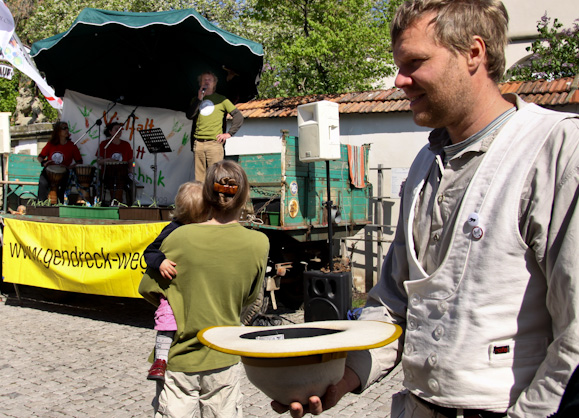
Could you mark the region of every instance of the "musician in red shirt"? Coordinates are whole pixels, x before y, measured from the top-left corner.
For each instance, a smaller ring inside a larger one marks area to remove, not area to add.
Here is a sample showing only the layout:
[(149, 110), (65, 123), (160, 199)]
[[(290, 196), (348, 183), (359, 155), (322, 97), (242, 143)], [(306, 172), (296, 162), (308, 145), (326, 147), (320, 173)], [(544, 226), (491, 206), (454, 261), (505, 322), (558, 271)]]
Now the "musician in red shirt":
[(123, 203), (122, 194), (123, 189), (126, 193), (127, 200), (126, 204), (131, 205), (133, 200), (132, 191), (132, 182), (131, 177), (133, 169), (132, 165), (133, 161), (133, 151), (129, 142), (121, 139), (122, 131), (122, 124), (118, 122), (111, 122), (106, 127), (104, 132), (106, 139), (100, 143), (99, 148), (96, 154), (98, 163), (101, 168), (101, 177), (105, 187), (111, 194), (111, 201), (115, 199)]
[(38, 201), (44, 201), (48, 199), (50, 190), (51, 203), (55, 205), (59, 201), (63, 204), (65, 191), (68, 186), (69, 178), (69, 170), (76, 164), (82, 164), (83, 160), (78, 147), (71, 141), (69, 131), (68, 123), (59, 121), (54, 124), (51, 138), (38, 156), (38, 160), (44, 168), (39, 178), (38, 197)]

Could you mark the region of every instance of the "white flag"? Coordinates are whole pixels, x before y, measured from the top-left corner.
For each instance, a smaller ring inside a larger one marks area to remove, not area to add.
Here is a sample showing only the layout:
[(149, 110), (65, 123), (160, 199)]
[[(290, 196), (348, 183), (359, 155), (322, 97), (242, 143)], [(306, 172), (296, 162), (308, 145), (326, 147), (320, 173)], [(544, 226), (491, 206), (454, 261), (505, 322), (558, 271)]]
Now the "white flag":
[(0, 55), (4, 48), (9, 42), (11, 38), (14, 31), (15, 24), (11, 13), (5, 4), (2, 0), (0, 0)]
[(61, 110), (63, 105), (62, 99), (56, 97), (53, 89), (51, 88), (40, 74), (27, 49), (24, 48), (14, 30), (14, 21), (10, 11), (2, 0), (0, 0), (0, 58), (8, 62), (32, 79), (36, 83), (40, 90), (52, 107)]

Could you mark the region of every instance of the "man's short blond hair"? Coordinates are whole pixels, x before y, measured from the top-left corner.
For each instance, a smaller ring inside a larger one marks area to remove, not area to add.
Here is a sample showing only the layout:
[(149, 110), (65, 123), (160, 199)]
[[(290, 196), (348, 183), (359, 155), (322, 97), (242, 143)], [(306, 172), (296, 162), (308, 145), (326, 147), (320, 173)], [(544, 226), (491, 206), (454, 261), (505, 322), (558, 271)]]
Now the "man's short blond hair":
[(398, 9), (391, 24), (391, 32), (392, 46), (396, 43), (403, 31), (414, 24), (420, 18), (433, 12), (437, 15), (431, 22), (434, 26), (435, 42), (458, 54), (465, 54), (469, 51), (474, 36), (480, 36), (486, 44), (486, 67), (490, 78), (496, 82), (500, 81), (504, 74), (506, 65), (505, 50), (507, 44), (508, 14), (503, 3), (498, 0), (406, 0)]

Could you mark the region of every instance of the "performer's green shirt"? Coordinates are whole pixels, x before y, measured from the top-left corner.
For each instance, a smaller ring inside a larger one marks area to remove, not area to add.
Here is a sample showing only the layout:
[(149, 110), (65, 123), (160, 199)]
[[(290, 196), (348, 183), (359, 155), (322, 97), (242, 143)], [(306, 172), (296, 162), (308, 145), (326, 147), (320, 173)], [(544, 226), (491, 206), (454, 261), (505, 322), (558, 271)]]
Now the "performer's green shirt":
[(231, 366), (239, 361), (239, 357), (212, 350), (201, 344), (197, 338), (197, 333), (206, 327), (224, 325), (239, 326), (241, 309), (255, 300), (262, 286), (266, 268), (269, 245), (268, 238), (261, 232), (248, 229), (237, 223), (223, 225), (193, 224), (185, 225), (173, 231), (162, 243), (161, 250), (169, 260), (176, 262), (177, 276), (172, 280), (163, 279), (156, 271), (148, 269), (139, 286), (139, 291), (144, 298), (155, 305), (159, 305), (159, 295), (165, 295), (175, 315), (178, 329), (169, 353), (168, 370), (179, 372), (199, 372)]
[(219, 134), (224, 133), (223, 126), (226, 115), (234, 111), (236, 108), (231, 101), (224, 96), (216, 93), (206, 96), (200, 104), (198, 117), (196, 127), (194, 134), (194, 139), (209, 140), (216, 140), (216, 136)]

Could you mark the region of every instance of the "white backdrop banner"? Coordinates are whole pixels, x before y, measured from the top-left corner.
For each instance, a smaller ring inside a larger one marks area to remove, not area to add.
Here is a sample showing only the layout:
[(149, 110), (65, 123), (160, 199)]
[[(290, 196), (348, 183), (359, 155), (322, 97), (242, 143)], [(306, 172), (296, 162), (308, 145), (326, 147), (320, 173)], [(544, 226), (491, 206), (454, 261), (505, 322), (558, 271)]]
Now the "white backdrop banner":
[[(192, 180), (194, 176), (193, 157), (190, 146), (191, 120), (187, 119), (184, 113), (160, 108), (142, 107), (128, 106), (108, 101), (67, 90), (65, 93), (62, 120), (68, 122), (72, 139), (80, 149), (84, 164), (96, 165), (96, 155), (99, 143), (105, 139), (104, 130), (108, 123), (117, 121), (124, 124), (121, 139), (130, 142), (135, 158), (134, 172), (137, 180), (145, 188), (137, 190), (136, 199), (143, 205), (151, 205), (154, 201), (161, 206), (173, 204), (178, 188), (182, 183)], [(150, 154), (138, 130), (161, 128), (172, 152)], [(155, 154), (157, 169), (155, 176), (152, 167), (155, 161)], [(94, 123), (100, 118), (103, 122), (100, 126)], [(129, 118), (134, 109), (135, 118), (133, 126), (133, 118)], [(156, 179), (156, 196), (153, 183)]]

